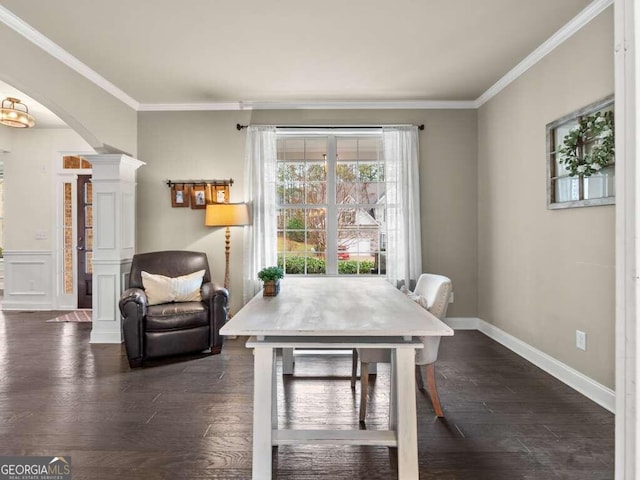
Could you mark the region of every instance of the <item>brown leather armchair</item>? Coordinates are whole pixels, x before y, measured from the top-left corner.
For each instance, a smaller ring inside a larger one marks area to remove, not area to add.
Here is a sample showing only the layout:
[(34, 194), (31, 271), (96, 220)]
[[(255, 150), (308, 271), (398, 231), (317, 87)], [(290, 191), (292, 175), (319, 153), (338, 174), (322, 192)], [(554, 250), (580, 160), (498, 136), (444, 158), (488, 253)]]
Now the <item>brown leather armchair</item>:
[[(161, 251), (134, 255), (129, 278), (129, 288), (121, 295), (119, 306), (123, 319), (123, 332), (127, 356), (131, 368), (142, 366), (145, 360), (156, 357), (201, 351), (211, 349), (211, 354), (220, 353), (224, 341), (218, 330), (226, 323), (228, 316), (228, 290), (212, 282), (206, 253), (183, 251)], [(174, 278), (192, 273), (201, 270), (205, 270), (201, 291), (202, 301), (173, 302), (149, 306), (142, 281), (142, 271)]]

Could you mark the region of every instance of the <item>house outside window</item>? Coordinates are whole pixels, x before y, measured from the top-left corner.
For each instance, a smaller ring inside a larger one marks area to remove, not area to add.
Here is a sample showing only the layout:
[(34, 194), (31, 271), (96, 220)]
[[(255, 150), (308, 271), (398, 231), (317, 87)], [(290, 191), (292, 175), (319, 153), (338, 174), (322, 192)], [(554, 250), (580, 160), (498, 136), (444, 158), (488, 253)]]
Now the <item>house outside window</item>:
[(277, 169), (277, 234), (278, 264), (284, 268), (287, 274), (320, 275), (384, 275), (385, 189), (385, 178), (381, 134), (310, 134), (279, 134), (277, 145), (278, 154)]

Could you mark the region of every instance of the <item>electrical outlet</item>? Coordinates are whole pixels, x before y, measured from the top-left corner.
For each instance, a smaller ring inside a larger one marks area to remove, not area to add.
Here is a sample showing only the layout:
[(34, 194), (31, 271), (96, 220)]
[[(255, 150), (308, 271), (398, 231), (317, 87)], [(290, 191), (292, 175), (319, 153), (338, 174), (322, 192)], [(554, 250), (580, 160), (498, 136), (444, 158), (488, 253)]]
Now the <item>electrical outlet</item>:
[(454, 294), (453, 290), (450, 294), (449, 301), (449, 303), (454, 303)]
[(576, 330), (576, 347), (581, 350), (586, 351), (586, 333), (582, 331), (578, 330)]

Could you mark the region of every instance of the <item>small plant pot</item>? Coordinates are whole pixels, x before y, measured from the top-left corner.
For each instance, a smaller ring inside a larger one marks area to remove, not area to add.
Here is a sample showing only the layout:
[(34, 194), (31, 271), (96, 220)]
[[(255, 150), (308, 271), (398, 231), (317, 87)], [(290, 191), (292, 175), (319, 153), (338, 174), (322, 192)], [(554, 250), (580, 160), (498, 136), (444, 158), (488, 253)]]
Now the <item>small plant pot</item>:
[(275, 280), (271, 281), (265, 281), (263, 287), (263, 296), (277, 296), (280, 290), (280, 281), (278, 280)]

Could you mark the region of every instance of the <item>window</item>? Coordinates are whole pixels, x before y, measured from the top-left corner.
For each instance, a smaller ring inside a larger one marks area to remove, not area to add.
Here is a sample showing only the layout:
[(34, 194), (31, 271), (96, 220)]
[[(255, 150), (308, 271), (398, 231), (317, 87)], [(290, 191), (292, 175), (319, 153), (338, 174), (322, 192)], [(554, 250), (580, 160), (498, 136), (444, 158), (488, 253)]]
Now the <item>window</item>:
[[(547, 205), (549, 209), (568, 208), (611, 204), (615, 204), (615, 159), (613, 155), (613, 95), (559, 119), (547, 125)], [(608, 150), (610, 144), (611, 154), (599, 163), (591, 163), (596, 155)], [(577, 159), (572, 168), (566, 161), (567, 151), (571, 151)], [(597, 130), (595, 136), (589, 126), (592, 120), (605, 127)], [(587, 165), (596, 165), (593, 169), (581, 164), (585, 158), (589, 158)], [(575, 132), (584, 132), (580, 136)]]
[(384, 274), (385, 184), (381, 133), (356, 135), (347, 134), (307, 135), (279, 134), (277, 144), (277, 238), (278, 262), (287, 274), (324, 274), (377, 275)]

